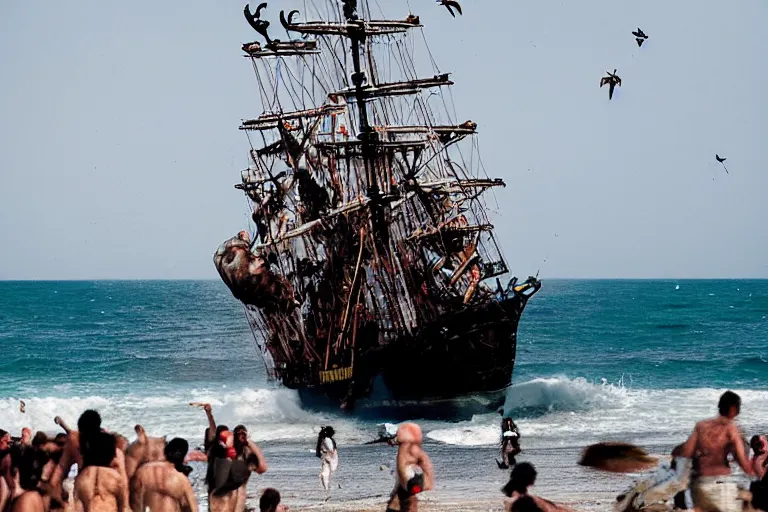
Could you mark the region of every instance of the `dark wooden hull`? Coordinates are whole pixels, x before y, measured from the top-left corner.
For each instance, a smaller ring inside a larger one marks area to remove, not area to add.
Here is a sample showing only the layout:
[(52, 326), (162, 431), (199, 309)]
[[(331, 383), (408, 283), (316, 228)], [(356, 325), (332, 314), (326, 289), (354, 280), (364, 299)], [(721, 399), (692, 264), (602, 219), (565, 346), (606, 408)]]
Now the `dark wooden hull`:
[(516, 354), (518, 323), (530, 295), (513, 295), (502, 302), (491, 301), (444, 316), (409, 336), (394, 341), (384, 349), (372, 355), (355, 368), (355, 388), (351, 393), (349, 381), (299, 389), (302, 402), (311, 408), (345, 408), (374, 415), (393, 417), (393, 411), (398, 410), (407, 417), (417, 414), (422, 417), (455, 417), (496, 410), (503, 405), (505, 390), (511, 383)]

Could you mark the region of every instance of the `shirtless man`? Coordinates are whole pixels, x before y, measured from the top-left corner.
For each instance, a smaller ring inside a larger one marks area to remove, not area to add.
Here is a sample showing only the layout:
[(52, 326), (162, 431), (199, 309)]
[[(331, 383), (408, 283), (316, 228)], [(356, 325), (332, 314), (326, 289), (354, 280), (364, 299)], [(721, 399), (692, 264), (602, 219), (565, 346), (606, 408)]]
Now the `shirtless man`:
[(80, 432), (81, 440), (81, 454), (84, 466), (79, 472), (75, 482), (75, 494), (83, 506), (84, 512), (124, 512), (128, 504), (126, 500), (127, 494), (124, 490), (128, 487), (124, 475), (111, 467), (117, 453), (117, 439), (112, 435), (101, 431), (84, 433), (81, 426)]
[(691, 480), (691, 492), (695, 508), (701, 512), (733, 512), (742, 510), (742, 502), (738, 500), (738, 489), (735, 483), (728, 480), (731, 471), (728, 455), (733, 454), (736, 461), (748, 476), (754, 474), (745, 452), (744, 442), (738, 429), (733, 420), (740, 412), (741, 401), (739, 395), (727, 390), (720, 398), (718, 406), (719, 416), (714, 419), (699, 421), (683, 447), (681, 457), (696, 459), (696, 473)]
[(421, 447), (423, 437), (420, 427), (414, 423), (404, 423), (398, 428), (396, 441), (399, 446), (397, 457), (397, 479), (395, 487), (387, 504), (387, 511), (394, 511), (397, 502), (400, 512), (416, 512), (418, 508), (417, 496), (421, 491), (431, 490), (434, 486), (434, 476), (432, 464), (428, 456)]
[(161, 462), (149, 462), (142, 465), (137, 471), (131, 483), (131, 507), (134, 512), (145, 512), (147, 507), (153, 512), (197, 512), (198, 508), (194, 492), (187, 476), (189, 468), (183, 464), (188, 451), (188, 442), (182, 439), (175, 438), (166, 445), (164, 452), (166, 460)]
[[(240, 425), (233, 430), (235, 455), (234, 459), (229, 459), (226, 455), (226, 449), (215, 443), (211, 450), (212, 458), (214, 465), (214, 482), (225, 482), (223, 487), (210, 489), (209, 500), (209, 512), (244, 512), (246, 503), (246, 487), (251, 473), (263, 474), (267, 469), (266, 461), (259, 447), (249, 439), (247, 430), (244, 426)], [(224, 471), (229, 474), (220, 473)]]

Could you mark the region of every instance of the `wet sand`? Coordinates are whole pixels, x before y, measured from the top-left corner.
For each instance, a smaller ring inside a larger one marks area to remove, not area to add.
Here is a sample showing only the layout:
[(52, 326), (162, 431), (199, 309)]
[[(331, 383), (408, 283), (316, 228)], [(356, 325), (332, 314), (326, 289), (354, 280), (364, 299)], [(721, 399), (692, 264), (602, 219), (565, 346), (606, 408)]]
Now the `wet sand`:
[[(273, 487), (280, 491), (284, 503), (293, 511), (382, 511), (394, 484), (395, 448), (381, 445), (339, 447), (340, 468), (333, 476), (331, 493), (323, 491), (318, 476), (321, 462), (314, 456), (314, 448), (308, 445), (270, 443), (262, 447), (269, 466), (266, 475), (255, 475), (249, 484), (248, 507), (258, 509), (258, 498), (264, 488)], [(499, 470), (495, 462), (498, 449), (487, 447), (459, 447), (427, 442), (425, 447), (435, 466), (436, 488), (421, 495), (419, 502), (420, 510), (431, 511), (502, 511), (504, 497), (499, 488), (508, 480), (509, 470)], [(539, 474), (533, 490), (537, 495), (585, 511), (609, 511), (616, 496), (626, 489), (638, 475), (615, 475), (581, 467), (576, 464), (583, 447), (524, 450), (517, 462), (527, 461), (533, 463)], [(204, 472), (202, 465), (196, 465), (192, 478), (200, 498), (201, 510), (207, 510), (202, 479)], [(649, 453), (668, 453), (673, 446), (646, 446)]]

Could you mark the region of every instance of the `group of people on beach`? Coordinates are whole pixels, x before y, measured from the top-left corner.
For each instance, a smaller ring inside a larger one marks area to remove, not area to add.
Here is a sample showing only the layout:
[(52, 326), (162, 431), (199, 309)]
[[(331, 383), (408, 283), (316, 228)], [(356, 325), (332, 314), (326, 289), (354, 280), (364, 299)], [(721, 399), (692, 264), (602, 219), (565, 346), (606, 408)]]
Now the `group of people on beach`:
[[(726, 391), (719, 399), (717, 416), (697, 423), (687, 440), (672, 450), (670, 465), (661, 467), (627, 492), (618, 496), (614, 511), (621, 512), (668, 510), (696, 510), (702, 512), (732, 512), (748, 510), (768, 510), (768, 478), (765, 473), (768, 460), (768, 440), (765, 435), (753, 435), (748, 444), (735, 421), (741, 410), (741, 398), (733, 391)], [(734, 460), (751, 480), (750, 486), (743, 485), (738, 477), (732, 474), (731, 464)], [(751, 460), (748, 455), (751, 447), (753, 454)]]
[[(0, 429), (0, 512), (47, 512), (51, 510), (94, 512), (155, 512), (198, 511), (197, 498), (188, 477), (192, 470), (189, 461), (206, 462), (205, 480), (208, 493), (208, 509), (212, 512), (244, 512), (246, 508), (246, 487), (252, 473), (263, 474), (269, 469), (261, 449), (250, 438), (246, 426), (239, 425), (233, 429), (215, 423), (210, 404), (196, 404), (203, 408), (208, 418), (202, 450), (190, 450), (187, 440), (149, 437), (139, 424), (135, 428), (138, 440), (129, 444), (124, 436), (103, 429), (99, 412), (87, 410), (79, 418), (76, 430), (70, 429), (60, 417), (53, 419), (64, 431), (52, 438), (40, 431), (33, 437), (30, 429), (24, 427), (18, 440)], [(673, 451), (673, 468), (690, 467), (690, 480), (683, 490), (674, 478), (652, 479), (617, 498), (623, 511), (689, 509), (705, 512), (730, 512), (738, 510), (768, 510), (768, 478), (765, 473), (768, 460), (768, 439), (760, 435), (754, 436), (749, 443), (755, 455), (750, 461), (743, 436), (734, 421), (741, 408), (741, 399), (729, 390), (720, 397), (718, 417), (697, 423), (688, 440)], [(395, 486), (387, 503), (387, 511), (415, 512), (418, 508), (418, 494), (434, 488), (435, 478), (431, 460), (422, 447), (423, 437), (420, 427), (414, 423), (403, 423), (388, 442), (398, 447)], [(502, 464), (512, 467), (509, 481), (501, 490), (507, 496), (503, 507), (510, 512), (566, 512), (570, 509), (534, 495), (529, 491), (538, 477), (535, 468), (528, 462), (517, 463), (513, 457), (519, 453), (519, 433), (513, 422), (505, 420), (502, 425)], [(333, 428), (323, 427), (318, 437), (316, 454), (321, 460), (320, 482), (329, 491), (331, 476), (339, 463)], [(276, 489), (268, 488), (262, 492), (259, 502), (260, 512), (282, 512), (286, 510)], [(739, 488), (731, 478), (731, 456), (754, 481), (749, 490)], [(651, 499), (652, 489), (676, 490), (674, 497), (658, 493)]]
[[(53, 421), (64, 431), (52, 438), (40, 431), (33, 437), (30, 428), (24, 428), (19, 438), (13, 439), (8, 432), (0, 430), (0, 512), (47, 512), (52, 510), (94, 512), (197, 512), (197, 498), (188, 477), (193, 470), (187, 463), (194, 461), (206, 463), (206, 480), (209, 512), (244, 512), (246, 508), (246, 488), (252, 473), (263, 474), (268, 468), (265, 457), (258, 445), (251, 440), (246, 427), (241, 424), (230, 430), (226, 425), (216, 425), (210, 404), (194, 404), (204, 408), (208, 421), (202, 450), (190, 450), (188, 442), (180, 438), (149, 437), (140, 424), (135, 427), (137, 440), (130, 444), (124, 436), (104, 429), (98, 412), (88, 409), (80, 417), (74, 431), (58, 416)], [(398, 446), (397, 465), (397, 482), (387, 505), (401, 511), (416, 510), (416, 494), (433, 488), (434, 480), (431, 462), (421, 447), (422, 431), (414, 422), (399, 425), (396, 436), (389, 442)], [(326, 491), (330, 490), (331, 475), (338, 467), (338, 454), (333, 427), (322, 427), (318, 437), (316, 454), (321, 460), (320, 482)], [(261, 512), (283, 512), (287, 510), (277, 489), (267, 488), (260, 495), (259, 508)]]
[[(226, 425), (216, 425), (209, 405), (203, 404), (210, 425), (205, 430), (203, 451), (190, 450), (187, 440), (149, 437), (139, 424), (135, 428), (138, 440), (129, 444), (125, 436), (103, 429), (99, 412), (87, 409), (78, 419), (77, 430), (71, 429), (59, 416), (53, 420), (65, 431), (52, 438), (40, 431), (33, 437), (29, 428), (23, 429), (20, 439), (13, 440), (7, 432), (0, 430), (0, 512), (46, 512), (53, 510), (93, 512), (155, 512), (198, 511), (197, 499), (188, 477), (192, 470), (187, 464), (191, 461), (207, 462), (208, 509), (212, 512), (241, 512), (245, 510), (246, 500), (245, 489), (251, 473), (264, 473), (268, 467), (260, 448), (249, 438), (246, 426), (240, 425), (231, 430)], [(260, 511), (277, 512), (285, 510), (277, 490), (267, 488), (260, 497)]]

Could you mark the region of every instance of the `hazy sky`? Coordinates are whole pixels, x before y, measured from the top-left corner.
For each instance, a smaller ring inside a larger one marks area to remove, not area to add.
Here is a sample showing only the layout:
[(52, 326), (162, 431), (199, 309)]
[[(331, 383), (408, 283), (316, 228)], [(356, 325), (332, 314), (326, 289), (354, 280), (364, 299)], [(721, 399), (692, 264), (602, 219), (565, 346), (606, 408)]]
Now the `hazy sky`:
[[(432, 0), (409, 0), (412, 11), (420, 15), (434, 56), (442, 70), (454, 72), (457, 118), (477, 121), (484, 163), (490, 175), (503, 177), (509, 186), (496, 192), (501, 209), (497, 229), (512, 270), (523, 277), (540, 270), (543, 277), (768, 277), (768, 40), (764, 33), (768, 8), (766, 0), (585, 0), (463, 0), (464, 16), (454, 19)], [(258, 38), (242, 18), (244, 0), (76, 1), (4, 0), (0, 10), (0, 279), (154, 278), (215, 278), (211, 257), (219, 243), (247, 225), (246, 201), (233, 186), (247, 162), (247, 139), (237, 130), (240, 120), (261, 113), (252, 67), (241, 55), (240, 43)], [(598, 84), (605, 71), (617, 68), (623, 82), (611, 102)], [(394, 18), (408, 13), (403, 0), (378, 0)], [(651, 37), (639, 50), (630, 32), (639, 26)], [(274, 0), (267, 11), (276, 26), (278, 11), (293, 4)], [(727, 157), (729, 176), (715, 160), (715, 152)]]

